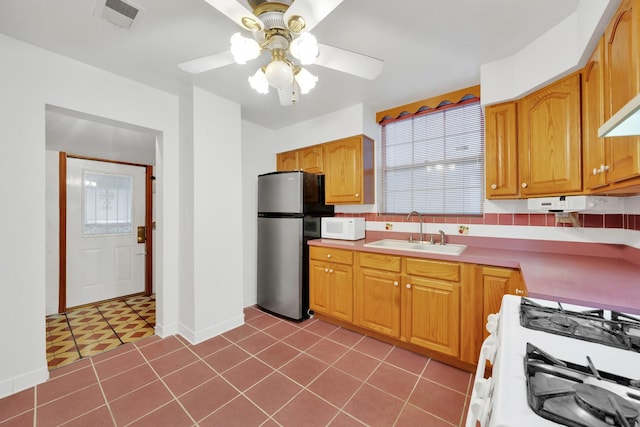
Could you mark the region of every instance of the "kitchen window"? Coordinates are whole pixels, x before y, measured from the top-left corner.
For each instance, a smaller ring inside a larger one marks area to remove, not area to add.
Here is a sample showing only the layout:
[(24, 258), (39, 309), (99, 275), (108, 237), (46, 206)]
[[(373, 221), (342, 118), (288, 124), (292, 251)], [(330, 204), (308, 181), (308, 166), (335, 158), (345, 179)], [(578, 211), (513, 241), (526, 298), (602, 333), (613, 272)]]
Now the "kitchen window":
[(483, 214), (484, 190), (483, 182), (484, 160), (484, 121), (479, 100), (475, 98), (453, 105), (449, 105), (416, 113), (382, 124), (381, 183), (380, 212), (385, 213), (405, 214), (415, 210), (423, 214), (440, 215), (479, 215)]

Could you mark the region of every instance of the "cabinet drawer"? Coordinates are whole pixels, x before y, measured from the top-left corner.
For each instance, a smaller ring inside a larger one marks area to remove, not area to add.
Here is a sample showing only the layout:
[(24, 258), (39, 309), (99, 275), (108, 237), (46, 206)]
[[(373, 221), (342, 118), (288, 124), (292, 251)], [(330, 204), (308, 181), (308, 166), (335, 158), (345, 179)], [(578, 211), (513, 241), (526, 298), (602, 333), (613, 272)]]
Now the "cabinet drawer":
[(397, 256), (378, 254), (360, 252), (359, 255), (359, 263), (360, 267), (366, 267), (381, 270), (397, 272), (400, 272), (401, 266), (401, 258)]
[(353, 265), (353, 251), (322, 247), (312, 246), (308, 249), (310, 249), (310, 258), (320, 260), (329, 261), (337, 263)]
[(432, 278), (457, 282), (460, 281), (460, 264), (442, 261), (407, 258), (406, 261), (406, 273), (410, 275), (415, 275)]

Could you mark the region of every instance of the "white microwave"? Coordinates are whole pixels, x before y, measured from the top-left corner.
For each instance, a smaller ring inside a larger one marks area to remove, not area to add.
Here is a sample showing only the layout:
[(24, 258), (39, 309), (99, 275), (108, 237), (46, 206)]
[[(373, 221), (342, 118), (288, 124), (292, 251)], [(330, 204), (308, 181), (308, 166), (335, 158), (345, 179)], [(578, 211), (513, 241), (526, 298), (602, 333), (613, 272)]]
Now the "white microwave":
[(321, 222), (321, 237), (325, 238), (347, 240), (357, 240), (365, 238), (365, 222), (364, 218), (331, 217), (322, 217)]

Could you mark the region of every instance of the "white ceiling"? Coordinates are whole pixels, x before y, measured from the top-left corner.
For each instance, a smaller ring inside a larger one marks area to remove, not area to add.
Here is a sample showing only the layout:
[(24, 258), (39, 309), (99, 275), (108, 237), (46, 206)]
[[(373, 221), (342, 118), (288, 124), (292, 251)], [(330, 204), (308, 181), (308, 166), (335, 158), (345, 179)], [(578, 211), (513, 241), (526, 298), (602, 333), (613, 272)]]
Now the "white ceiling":
[(276, 129), (363, 102), (378, 111), (477, 84), (480, 80), (479, 65), (512, 55), (576, 10), (580, 0), (345, 0), (312, 31), (320, 42), (385, 60), (384, 72), (375, 80), (369, 81), (336, 71), (312, 65), (307, 68), (320, 77), (316, 88), (292, 106), (280, 107), (276, 91), (261, 96), (248, 87), (247, 78), (262, 64), (258, 59), (244, 66), (232, 65), (195, 76), (177, 69), (177, 63), (227, 50), (230, 36), (241, 29), (203, 0), (134, 0), (135, 4), (144, 10), (132, 31), (124, 30), (94, 15), (97, 0), (1, 0), (0, 5), (0, 32), (71, 58), (175, 94), (195, 85), (242, 105), (242, 119), (270, 128)]

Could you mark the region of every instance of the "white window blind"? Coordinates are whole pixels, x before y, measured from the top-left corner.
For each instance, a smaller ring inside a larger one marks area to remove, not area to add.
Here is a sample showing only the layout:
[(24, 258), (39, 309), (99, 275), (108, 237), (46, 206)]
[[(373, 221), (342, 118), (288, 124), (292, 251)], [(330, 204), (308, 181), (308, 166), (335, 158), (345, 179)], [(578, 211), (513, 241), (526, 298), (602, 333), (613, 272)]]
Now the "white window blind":
[(444, 215), (477, 215), (483, 213), (484, 191), (483, 181), (484, 161), (484, 122), (479, 101), (390, 122), (382, 126), (382, 158), (381, 213), (405, 214), (414, 210), (423, 214)]

